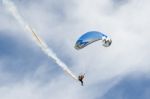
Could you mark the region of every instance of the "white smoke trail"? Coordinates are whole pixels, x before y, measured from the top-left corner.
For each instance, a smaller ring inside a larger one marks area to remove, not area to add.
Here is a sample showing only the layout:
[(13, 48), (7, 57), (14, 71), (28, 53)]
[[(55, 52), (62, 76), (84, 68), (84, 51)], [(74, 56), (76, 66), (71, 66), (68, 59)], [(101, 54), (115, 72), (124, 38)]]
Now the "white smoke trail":
[(48, 55), (48, 57), (54, 60), (56, 64), (57, 63), (66, 73), (68, 73), (73, 79), (78, 80), (78, 79), (72, 72), (68, 67), (68, 66), (61, 61), (50, 48), (48, 48), (47, 44), (41, 39), (29, 25), (29, 24), (26, 23), (21, 16), (18, 11), (17, 8), (11, 0), (3, 0), (3, 3), (9, 12), (11, 12), (11, 13), (20, 24), (22, 26), (23, 26), (24, 29), (33, 34), (33, 38), (34, 37), (36, 42), (40, 48), (41, 48), (44, 53)]

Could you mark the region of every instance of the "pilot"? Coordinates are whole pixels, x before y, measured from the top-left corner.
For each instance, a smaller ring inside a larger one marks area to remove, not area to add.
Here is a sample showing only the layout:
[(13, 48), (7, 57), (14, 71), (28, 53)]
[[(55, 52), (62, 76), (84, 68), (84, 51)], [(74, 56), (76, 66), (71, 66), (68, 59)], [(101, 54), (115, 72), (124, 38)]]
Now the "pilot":
[(83, 85), (83, 83), (84, 75), (79, 75), (78, 78), (79, 82), (80, 80), (82, 87)]

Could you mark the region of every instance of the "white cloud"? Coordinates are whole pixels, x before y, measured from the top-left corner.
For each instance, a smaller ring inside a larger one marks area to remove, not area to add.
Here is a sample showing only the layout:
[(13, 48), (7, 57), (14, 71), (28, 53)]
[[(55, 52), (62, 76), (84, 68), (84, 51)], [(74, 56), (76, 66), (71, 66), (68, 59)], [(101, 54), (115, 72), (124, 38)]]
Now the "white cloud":
[[(38, 32), (52, 48), (56, 53), (59, 57), (63, 58), (67, 57), (66, 54), (72, 58), (71, 68), (75, 73), (86, 72), (86, 77), (85, 88), (80, 88), (78, 84), (72, 80), (63, 75), (63, 72), (59, 73), (55, 78), (43, 87), (38, 85), (39, 81), (36, 80), (32, 82), (29, 80), (33, 78), (26, 77), (24, 81), (20, 81), (12, 86), (4, 86), (0, 88), (0, 96), (4, 99), (27, 99), (25, 98), (32, 99), (41, 99), (45, 98), (58, 99), (62, 98), (67, 99), (80, 99), (84, 98), (89, 99), (93, 99), (101, 94), (97, 92), (91, 88), (95, 83), (100, 84), (97, 86), (103, 86), (99, 83), (107, 81), (111, 83), (104, 86), (111, 86), (105, 89), (105, 87), (101, 88), (103, 94), (104, 88), (106, 91), (117, 82), (113, 83), (108, 80), (119, 76), (121, 77), (130, 72), (135, 71), (150, 72), (149, 65), (149, 41), (149, 26), (150, 18), (149, 6), (150, 0), (132, 0), (124, 4), (118, 5), (119, 7), (114, 7), (114, 3), (118, 3), (110, 0), (72, 0), (70, 1), (66, 0), (54, 1), (48, 0), (38, 1), (34, 0), (27, 3), (19, 0), (15, 0), (16, 3), (22, 15)], [(76, 40), (81, 34), (91, 30), (96, 30), (107, 33), (113, 39), (112, 45), (108, 48), (103, 48), (100, 42), (97, 42), (80, 51), (76, 51), (73, 47)], [(23, 30), (13, 18), (6, 11), (1, 5), (2, 10), (0, 10), (2, 13), (0, 16), (0, 21), (4, 24), (0, 24), (0, 31), (10, 31), (16, 35), (11, 35), (15, 39), (21, 38), (25, 36), (28, 44), (34, 45), (34, 42), (30, 43), (31, 35), (23, 31)], [(43, 75), (46, 68), (44, 66), (41, 71), (39, 65), (36, 73), (35, 71), (35, 75)], [(20, 39), (19, 42), (25, 42)], [(10, 33), (6, 34), (10, 36)], [(35, 47), (36, 50), (39, 47)], [(5, 72), (3, 75), (5, 76)], [(48, 73), (51, 75), (52, 73)]]

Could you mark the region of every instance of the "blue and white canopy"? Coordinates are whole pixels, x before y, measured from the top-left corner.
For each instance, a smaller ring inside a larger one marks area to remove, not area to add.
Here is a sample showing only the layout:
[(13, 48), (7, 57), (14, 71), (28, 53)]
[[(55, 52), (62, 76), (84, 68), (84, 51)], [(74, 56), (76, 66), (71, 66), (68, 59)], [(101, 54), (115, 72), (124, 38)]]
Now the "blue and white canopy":
[(88, 32), (84, 34), (76, 41), (75, 48), (75, 49), (79, 50), (77, 49), (81, 49), (92, 43), (96, 41), (101, 40), (103, 41), (103, 46), (107, 47), (111, 45), (111, 41), (112, 42), (110, 38), (109, 38), (104, 34), (100, 32), (95, 31), (91, 31), (89, 32)]

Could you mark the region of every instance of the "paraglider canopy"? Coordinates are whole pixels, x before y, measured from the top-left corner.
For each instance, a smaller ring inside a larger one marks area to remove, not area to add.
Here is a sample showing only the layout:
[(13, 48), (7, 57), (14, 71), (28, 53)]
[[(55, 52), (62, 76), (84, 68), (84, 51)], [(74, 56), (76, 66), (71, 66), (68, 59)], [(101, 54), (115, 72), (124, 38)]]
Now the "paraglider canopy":
[(78, 50), (83, 48), (92, 43), (99, 40), (102, 40), (104, 48), (105, 47), (109, 47), (111, 45), (112, 41), (109, 37), (104, 34), (100, 32), (94, 31), (89, 31), (91, 32), (87, 32), (84, 34), (76, 41), (75, 48), (76, 49)]

